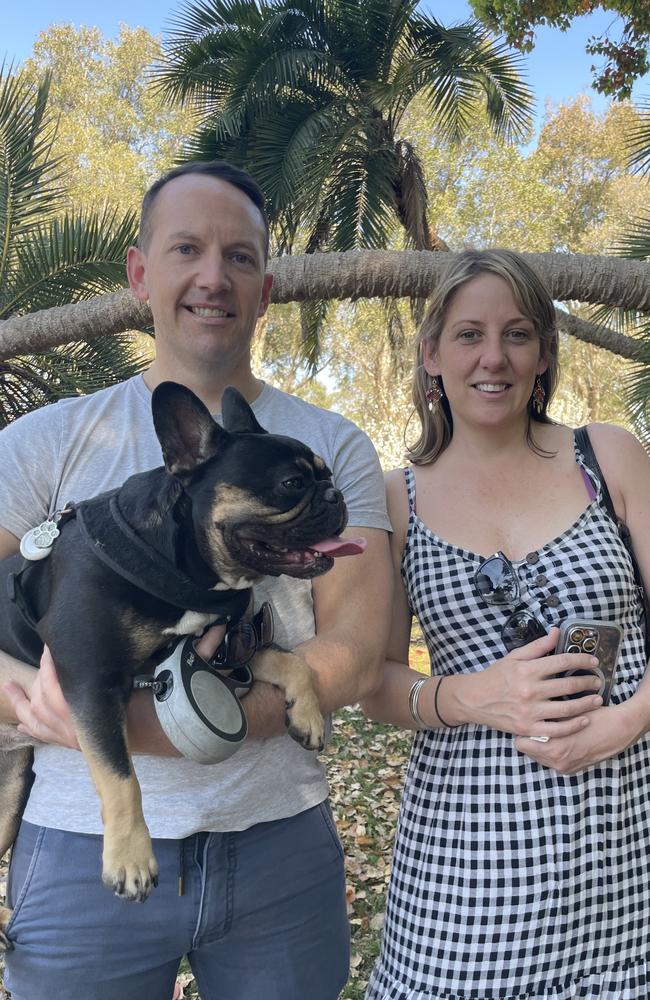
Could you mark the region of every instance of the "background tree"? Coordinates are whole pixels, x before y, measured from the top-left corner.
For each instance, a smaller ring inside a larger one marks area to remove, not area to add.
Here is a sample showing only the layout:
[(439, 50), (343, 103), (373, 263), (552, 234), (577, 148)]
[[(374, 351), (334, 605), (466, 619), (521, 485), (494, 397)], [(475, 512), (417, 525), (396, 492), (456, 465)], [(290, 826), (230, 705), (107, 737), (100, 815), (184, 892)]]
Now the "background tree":
[[(22, 73), (0, 72), (0, 319), (80, 300), (123, 285), (126, 248), (133, 242), (138, 221), (133, 213), (121, 217), (113, 210), (62, 213), (66, 198), (62, 182), (63, 163), (51, 152), (56, 135), (55, 120), (48, 108), (49, 74), (34, 86)], [(144, 360), (129, 338), (121, 337), (54, 350), (44, 355), (17, 358), (0, 364), (0, 426), (28, 410), (64, 395), (72, 395), (121, 380), (141, 368)]]
[[(626, 398), (633, 422), (633, 429), (650, 451), (650, 320), (647, 315), (638, 312), (603, 308), (598, 314), (600, 320), (613, 326), (628, 335), (632, 334), (639, 338), (642, 346), (637, 363), (629, 373), (626, 383)], [(628, 259), (648, 261), (650, 257), (650, 216), (646, 203), (635, 213), (629, 213), (621, 230), (622, 234), (615, 249), (622, 256)], [(635, 127), (630, 130), (625, 148), (628, 155), (631, 169), (643, 178), (647, 186), (650, 172), (650, 102), (642, 102), (638, 110), (639, 117)]]
[(649, 70), (648, 47), (650, 40), (650, 5), (647, 0), (524, 0), (470, 0), (470, 4), (478, 17), (495, 31), (503, 32), (510, 43), (523, 52), (530, 52), (535, 46), (535, 27), (546, 25), (566, 31), (574, 19), (600, 8), (621, 17), (623, 23), (620, 38), (615, 40), (607, 35), (591, 38), (586, 47), (587, 53), (605, 58), (605, 66), (598, 71), (594, 66), (595, 77), (592, 85), (597, 91), (616, 98), (630, 98), (634, 81), (645, 75)]
[(106, 39), (98, 28), (65, 24), (51, 27), (37, 37), (32, 56), (23, 64), (24, 77), (35, 85), (46, 70), (51, 76), (48, 105), (52, 115), (58, 116), (57, 132), (52, 144), (53, 155), (65, 157), (65, 187), (70, 205), (101, 208), (108, 204), (122, 212), (138, 210), (144, 192), (153, 180), (172, 165), (192, 126), (190, 112), (161, 99), (149, 84), (150, 67), (160, 56), (160, 42), (142, 28), (131, 28), (122, 23), (116, 41)]
[(251, 170), (266, 192), (280, 250), (295, 250), (297, 236), (306, 250), (386, 246), (396, 217), (404, 228), (408, 245), (429, 250), (437, 244), (426, 213), (426, 195), (418, 152), (401, 130), (403, 116), (417, 94), (424, 95), (431, 123), (456, 140), (465, 133), (478, 102), (484, 101), (490, 123), (497, 133), (518, 138), (528, 126), (531, 94), (518, 77), (518, 62), (475, 25), (461, 25), (449, 30), (417, 10), (417, 0), (307, 0), (208, 0), (183, 7), (165, 44), (166, 59), (157, 79), (166, 96), (181, 100), (200, 115), (201, 125), (189, 148), (194, 155), (227, 157)]
[[(158, 75), (159, 86), (172, 100), (181, 100), (200, 116), (200, 127), (185, 153), (198, 158), (224, 157), (246, 168), (257, 178), (267, 195), (277, 252), (332, 250), (388, 246), (398, 220), (406, 245), (421, 249), (445, 249), (428, 217), (426, 188), (418, 152), (401, 130), (403, 116), (416, 95), (424, 95), (431, 123), (455, 139), (466, 132), (477, 104), (483, 101), (492, 127), (504, 135), (519, 137), (528, 125), (531, 95), (517, 74), (518, 62), (476, 25), (461, 25), (449, 30), (418, 10), (418, 0), (241, 0), (206, 0), (185, 5), (165, 43), (166, 60)], [(303, 308), (309, 358), (315, 364), (318, 352), (317, 332), (326, 307), (320, 302)]]
[[(601, 254), (611, 249), (627, 219), (642, 215), (650, 194), (648, 179), (630, 174), (622, 135), (639, 127), (641, 116), (628, 104), (613, 104), (604, 114), (593, 113), (583, 96), (556, 108), (549, 108), (537, 139), (524, 149), (496, 138), (485, 120), (478, 117), (470, 134), (458, 145), (437, 135), (429, 126), (426, 103), (416, 98), (403, 121), (404, 132), (420, 152), (432, 212), (439, 221), (441, 234), (451, 249), (500, 245), (526, 252), (577, 252)], [(322, 333), (321, 373), (318, 378), (327, 394), (327, 402), (360, 424), (375, 441), (385, 467), (400, 463), (404, 449), (404, 426), (411, 410), (408, 385), (412, 361), (410, 344), (416, 329), (404, 302), (397, 304), (400, 349), (393, 356), (381, 331), (385, 329), (385, 309), (379, 301), (334, 304)], [(591, 420), (612, 420), (634, 427), (634, 413), (628, 404), (626, 388), (631, 364), (562, 333), (561, 338), (562, 381), (553, 414), (575, 425)], [(289, 390), (299, 388), (306, 373), (296, 360), (301, 336), (297, 306), (271, 307), (261, 354), (265, 376)], [(575, 314), (587, 319), (594, 311), (576, 302), (568, 305)]]

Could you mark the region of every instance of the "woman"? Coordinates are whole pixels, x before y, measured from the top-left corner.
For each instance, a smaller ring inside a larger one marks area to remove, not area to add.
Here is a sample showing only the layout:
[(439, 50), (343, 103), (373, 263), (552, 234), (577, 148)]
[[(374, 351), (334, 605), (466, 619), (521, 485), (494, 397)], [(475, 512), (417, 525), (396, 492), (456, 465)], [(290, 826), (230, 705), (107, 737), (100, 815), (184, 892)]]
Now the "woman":
[[(411, 467), (387, 475), (397, 596), (383, 685), (363, 706), (369, 717), (417, 730), (406, 780), (397, 835), (382, 951), (368, 988), (367, 1000), (600, 998), (637, 998), (650, 996), (650, 740), (650, 684), (646, 678), (642, 603), (628, 553), (602, 502), (601, 481), (587, 467), (570, 428), (551, 422), (546, 414), (557, 380), (557, 337), (552, 300), (538, 277), (517, 254), (497, 250), (459, 254), (435, 291), (419, 339), (413, 394), (423, 431), (410, 453)], [(593, 424), (589, 436), (619, 516), (628, 523), (642, 574), (650, 581), (650, 463), (640, 444), (621, 428)], [(597, 660), (586, 654), (554, 654), (559, 624), (571, 617), (618, 623), (623, 628), (623, 644), (610, 705), (603, 705), (597, 674), (566, 675), (567, 668), (593, 668)], [(430, 655), (432, 676), (425, 679), (407, 667), (411, 615), (420, 621)]]

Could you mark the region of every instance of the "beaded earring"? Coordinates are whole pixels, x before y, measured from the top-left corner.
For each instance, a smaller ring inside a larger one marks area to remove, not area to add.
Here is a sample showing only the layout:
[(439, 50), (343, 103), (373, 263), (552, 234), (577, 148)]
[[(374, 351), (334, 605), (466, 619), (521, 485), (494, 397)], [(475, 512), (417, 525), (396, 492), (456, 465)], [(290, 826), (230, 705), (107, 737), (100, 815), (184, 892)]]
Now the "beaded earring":
[(431, 413), (435, 414), (444, 395), (439, 377), (433, 376), (430, 388), (425, 393), (428, 404), (428, 408)]

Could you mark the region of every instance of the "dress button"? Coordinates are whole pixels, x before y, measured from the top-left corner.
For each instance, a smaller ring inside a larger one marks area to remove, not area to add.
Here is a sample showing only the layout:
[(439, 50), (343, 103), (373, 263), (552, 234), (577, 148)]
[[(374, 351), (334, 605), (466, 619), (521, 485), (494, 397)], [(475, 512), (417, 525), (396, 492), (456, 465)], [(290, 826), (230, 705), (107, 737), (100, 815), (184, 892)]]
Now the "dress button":
[(540, 574), (535, 578), (534, 583), (535, 586), (541, 587), (545, 586), (548, 582), (547, 576)]
[(558, 607), (560, 603), (559, 598), (555, 595), (551, 595), (544, 599), (544, 604), (549, 607), (554, 608)]
[(539, 560), (539, 554), (536, 552), (531, 552), (526, 555), (526, 562), (530, 565), (536, 564)]

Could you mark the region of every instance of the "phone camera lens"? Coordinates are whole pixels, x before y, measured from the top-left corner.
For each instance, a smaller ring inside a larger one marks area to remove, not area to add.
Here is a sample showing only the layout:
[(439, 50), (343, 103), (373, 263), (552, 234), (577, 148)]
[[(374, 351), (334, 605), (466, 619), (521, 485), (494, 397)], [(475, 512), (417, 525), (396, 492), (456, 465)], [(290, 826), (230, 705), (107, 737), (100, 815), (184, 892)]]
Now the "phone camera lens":
[(582, 648), (578, 645), (574, 643), (571, 643), (567, 648), (567, 652), (570, 653), (580, 653)]
[(581, 643), (585, 635), (585, 631), (580, 628), (573, 628), (569, 633), (569, 641), (572, 643)]
[(585, 653), (592, 653), (596, 650), (597, 642), (595, 638), (589, 637), (584, 640), (582, 644), (582, 648)]

